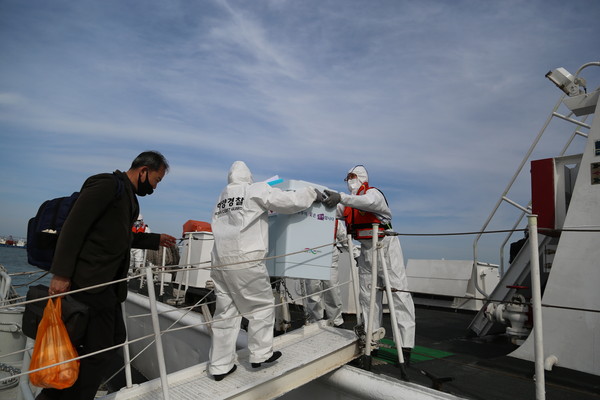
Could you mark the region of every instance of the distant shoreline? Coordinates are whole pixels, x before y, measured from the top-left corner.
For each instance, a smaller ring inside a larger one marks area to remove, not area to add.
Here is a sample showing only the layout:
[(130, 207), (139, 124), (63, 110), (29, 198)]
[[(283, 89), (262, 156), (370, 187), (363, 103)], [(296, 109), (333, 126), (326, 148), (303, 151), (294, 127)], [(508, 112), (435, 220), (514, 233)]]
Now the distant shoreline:
[(0, 247), (15, 248), (26, 249), (26, 245), (16, 245), (0, 243)]

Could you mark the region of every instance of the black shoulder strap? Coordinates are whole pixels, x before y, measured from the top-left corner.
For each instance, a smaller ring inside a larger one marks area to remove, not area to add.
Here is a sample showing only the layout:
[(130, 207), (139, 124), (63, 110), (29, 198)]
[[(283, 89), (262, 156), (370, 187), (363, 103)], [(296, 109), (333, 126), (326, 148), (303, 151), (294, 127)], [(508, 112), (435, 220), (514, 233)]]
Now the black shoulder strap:
[(383, 196), (387, 206), (389, 207), (389, 204), (385, 195), (379, 188), (375, 187), (369, 187), (369, 189), (374, 189), (380, 192)]
[[(389, 204), (385, 195), (379, 188), (373, 187), (369, 187), (369, 189), (375, 189), (381, 193), (384, 198), (385, 202), (389, 209)], [(382, 225), (385, 230), (392, 229), (392, 227), (391, 223), (387, 223)]]
[(119, 200), (124, 190), (124, 183), (122, 177), (117, 174), (117, 172), (113, 172), (112, 174), (116, 182), (117, 188), (115, 198)]

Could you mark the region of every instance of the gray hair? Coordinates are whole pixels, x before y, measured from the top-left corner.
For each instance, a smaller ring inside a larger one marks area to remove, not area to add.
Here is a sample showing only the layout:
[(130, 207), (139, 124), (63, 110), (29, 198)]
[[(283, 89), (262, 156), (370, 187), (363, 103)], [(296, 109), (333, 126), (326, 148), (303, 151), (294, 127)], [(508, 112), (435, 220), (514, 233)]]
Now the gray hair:
[(169, 169), (169, 165), (168, 162), (164, 156), (160, 152), (156, 151), (145, 151), (138, 155), (133, 161), (131, 165), (131, 169), (134, 169), (146, 166), (153, 171), (157, 171), (164, 167), (166, 173)]

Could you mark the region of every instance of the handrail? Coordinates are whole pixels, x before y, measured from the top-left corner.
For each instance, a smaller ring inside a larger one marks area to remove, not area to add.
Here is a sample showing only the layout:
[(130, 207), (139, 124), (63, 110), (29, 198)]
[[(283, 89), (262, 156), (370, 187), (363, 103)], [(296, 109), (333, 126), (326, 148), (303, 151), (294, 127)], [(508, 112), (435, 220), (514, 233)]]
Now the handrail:
[[(164, 334), (192, 328), (196, 326), (207, 325), (211, 322), (206, 321), (198, 324), (190, 325), (176, 328), (172, 328), (177, 322), (177, 321), (165, 330), (161, 331), (159, 326), (155, 326), (153, 329), (153, 333), (131, 340), (129, 338), (123, 343), (99, 351), (75, 358), (76, 359), (81, 359), (107, 351), (110, 351), (134, 343), (154, 337), (155, 340)], [(318, 294), (346, 285), (351, 284), (353, 280), (348, 280), (348, 281), (339, 283), (329, 288), (324, 289), (314, 293), (314, 294)], [(166, 266), (150, 266), (146, 268), (146, 273), (154, 273), (163, 274), (162, 269)], [(8, 378), (0, 379), (0, 383), (5, 380), (27, 375), (34, 371), (26, 371)], [(108, 282), (98, 286), (113, 284), (120, 281), (134, 279), (141, 275), (135, 275), (130, 277), (122, 279), (112, 282)], [(49, 298), (57, 297), (56, 295), (54, 296), (49, 296), (43, 299), (29, 301), (22, 303), (22, 304), (45, 300)], [(267, 258), (271, 258), (282, 257), (291, 254), (301, 253), (307, 250), (303, 250), (301, 251)], [(268, 308), (281, 306), (283, 304), (274, 304), (276, 305), (261, 308), (260, 310), (254, 312), (258, 312)], [(146, 349), (154, 343), (154, 340), (150, 344), (133, 358), (134, 359)], [(153, 275), (149, 275), (148, 280), (150, 283), (154, 281)], [(328, 244), (316, 247), (315, 248), (326, 246), (330, 246), (333, 244), (329, 243)], [(149, 285), (149, 290), (153, 290), (153, 285)], [(247, 315), (251, 313), (244, 313), (241, 316)], [(32, 349), (30, 348), (22, 351), (29, 351)], [(154, 312), (155, 318), (158, 314)], [(541, 306), (549, 306), (547, 305), (541, 304)], [(72, 294), (77, 291), (71, 291)], [(189, 310), (185, 313), (188, 313), (192, 310)], [(305, 298), (304, 296), (298, 300)], [(359, 312), (358, 307), (356, 312)], [(373, 315), (372, 311), (370, 315)], [(136, 316), (132, 316), (134, 319)], [(179, 321), (183, 317), (180, 317)], [(53, 365), (59, 365), (59, 363)]]
[[(554, 113), (560, 106), (566, 94), (563, 94), (555, 105), (551, 113), (546, 120), (543, 126), (530, 146), (518, 167), (516, 172), (515, 172), (504, 190), (500, 196), (487, 219), (480, 230), (481, 232), (485, 231), (498, 210), (504, 199), (521, 173), (524, 166), (534, 150), (551, 121), (553, 117), (552, 113)], [(478, 242), (482, 235), (483, 234), (478, 234), (475, 238), (473, 244), (473, 267), (474, 273), (477, 266), (478, 256)], [(485, 298), (489, 297), (489, 295), (483, 291), (475, 279), (475, 287)]]
[[(587, 115), (580, 121), (576, 119), (572, 118), (573, 112), (571, 112), (566, 116), (556, 113), (567, 94), (562, 94), (524, 156), (520, 164), (494, 206), (490, 214), (479, 231), (485, 231), (496, 214), (501, 204), (506, 202), (523, 211), (514, 226), (516, 228), (524, 216), (532, 212), (528, 209), (531, 204), (531, 200), (527, 207), (523, 207), (506, 197), (517, 179), (521, 174), (525, 165), (530, 158), (532, 154), (553, 118), (556, 117), (567, 121), (576, 124), (576, 128), (559, 154), (560, 156), (564, 155), (574, 139), (577, 135), (587, 136), (578, 130), (580, 126), (589, 130), (590, 126), (584, 123), (587, 119)], [(473, 267), (474, 273), (478, 263), (478, 244), (482, 234), (480, 233), (475, 238), (473, 242)], [(501, 272), (505, 273), (504, 264), (504, 257), (505, 247), (512, 233), (509, 233), (506, 239), (500, 246), (500, 256)], [(591, 62), (583, 65), (578, 69), (575, 77), (577, 77), (582, 70), (590, 66), (600, 66), (600, 62)], [(480, 287), (476, 279), (474, 284), (477, 291), (487, 298), (490, 296)]]
[[(501, 273), (500, 276), (503, 276), (505, 269), (504, 257), (505, 252), (505, 248), (517, 227), (523, 219), (527, 214), (526, 212), (522, 212), (514, 224), (512, 230), (514, 231), (508, 233), (499, 250), (500, 260), (500, 269)], [(576, 128), (571, 135), (558, 155), (563, 157), (577, 135), (587, 138), (587, 134), (580, 131)], [(585, 115), (582, 120), (582, 123), (586, 121), (589, 115)], [(531, 206), (531, 200), (527, 205), (528, 210)]]
[[(506, 245), (523, 219), (527, 214), (524, 210), (517, 219), (512, 228), (512, 231), (507, 233), (505, 240), (501, 243), (499, 254), (500, 258), (499, 267), (499, 276), (503, 276), (505, 272), (505, 265), (504, 261), (505, 257), (505, 249)], [(528, 204), (528, 209), (531, 205), (531, 200)]]
[[(128, 345), (134, 343), (154, 337), (154, 339), (143, 351), (154, 343), (159, 343), (161, 334), (168, 333), (203, 325), (207, 325), (211, 322), (206, 321), (199, 324), (189, 325), (178, 328), (170, 329), (187, 314), (192, 310), (190, 309), (169, 327), (167, 330), (161, 331), (159, 324), (153, 325), (153, 333), (132, 340), (128, 339), (124, 342), (114, 346), (58, 363), (34, 370), (27, 371), (5, 378), (0, 378), (0, 382), (18, 377), (29, 375), (30, 373), (66, 363), (73, 360), (78, 360), (102, 353), (102, 352), (111, 351)], [(95, 288), (106, 286), (125, 281), (140, 278), (142, 274), (135, 274), (128, 277), (84, 288), (70, 291), (57, 295), (48, 296), (38, 299), (28, 300), (18, 303), (4, 306), (0, 306), (0, 309), (42, 301)], [(165, 266), (149, 266), (145, 268), (147, 278), (149, 282), (153, 281), (152, 274), (153, 269), (161, 269), (155, 273), (163, 274)], [(297, 254), (304, 253), (306, 249), (300, 251), (258, 259), (256, 261), (271, 259)], [(236, 318), (239, 316), (246, 316), (255, 312), (259, 312), (269, 308), (275, 308), (283, 304), (276, 304), (272, 306), (267, 306), (253, 312), (243, 313), (229, 318)], [(353, 282), (350, 280), (312, 294), (319, 294)], [(23, 350), (9, 354), (10, 355), (31, 351), (33, 348), (27, 348)], [(338, 242), (334, 242), (319, 246), (314, 247), (314, 249), (329, 246)], [(155, 309), (152, 313), (153, 319), (157, 320), (158, 314)], [(164, 356), (157, 356), (160, 365), (162, 359), (164, 364)], [(156, 298), (150, 300), (151, 306), (156, 304)], [(212, 266), (199, 268), (197, 269), (220, 267), (215, 265), (210, 265)], [(149, 285), (149, 292), (153, 292), (154, 288), (153, 285)], [(241, 263), (222, 264), (224, 266), (240, 264)], [(164, 392), (165, 399), (168, 399), (168, 393)], [(162, 383), (166, 386), (166, 380)], [(138, 356), (136, 355), (132, 360)]]
[(576, 72), (575, 77), (578, 77), (581, 71), (586, 68), (590, 66), (600, 66), (600, 61), (595, 61), (593, 62), (589, 62), (582, 65)]

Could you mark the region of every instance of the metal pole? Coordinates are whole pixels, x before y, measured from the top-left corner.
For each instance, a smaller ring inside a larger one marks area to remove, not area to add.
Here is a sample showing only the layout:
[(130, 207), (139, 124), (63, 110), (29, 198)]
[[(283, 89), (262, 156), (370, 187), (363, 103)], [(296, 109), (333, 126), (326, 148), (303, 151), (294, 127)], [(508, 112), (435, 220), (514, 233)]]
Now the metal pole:
[[(388, 270), (387, 269), (387, 265), (383, 256), (381, 256), (382, 267), (384, 278), (385, 287), (388, 304), (390, 311), (391, 322), (394, 339), (396, 346), (398, 354), (399, 363), (404, 365), (404, 358), (402, 350), (402, 338), (399, 331), (394, 302), (392, 296), (392, 291), (390, 286)], [(382, 253), (382, 249), (380, 245), (377, 252), (378, 257)]]
[(539, 261), (538, 236), (537, 223), (537, 215), (528, 215), (529, 238), (530, 256), (530, 270), (532, 290), (532, 297), (534, 326), (535, 360), (536, 400), (545, 400), (545, 382), (544, 361), (543, 338), (542, 310), (541, 303), (541, 291)]
[[(285, 294), (281, 291), (279, 294), (279, 300), (281, 305), (281, 309), (282, 317), (284, 323), (283, 325), (284, 331), (287, 331), (291, 325), (292, 318), (289, 310), (289, 306), (285, 298)], [(203, 306), (205, 306), (208, 308), (205, 303)], [(209, 323), (209, 328), (211, 328), (211, 326)]]
[(356, 261), (353, 256), (354, 252), (354, 246), (351, 235), (347, 235), (347, 245), (349, 252), (351, 270), (350, 271), (350, 275), (352, 282), (352, 289), (354, 297), (357, 325), (361, 325), (363, 323), (359, 297), (359, 282)]
[(366, 328), (366, 339), (365, 348), (366, 364), (365, 366), (367, 370), (371, 370), (371, 359), (372, 341), (375, 312), (374, 313), (376, 299), (377, 281), (377, 254), (378, 228), (379, 224), (373, 223), (372, 243), (372, 257), (371, 280), (370, 297), (368, 321)]
[(160, 276), (160, 285), (159, 294), (161, 297), (164, 293), (164, 268), (166, 264), (166, 255), (167, 247), (163, 247), (162, 264), (162, 266)]
[(126, 340), (123, 349), (125, 367), (126, 387), (130, 389), (133, 385), (132, 381), (131, 362), (129, 348), (129, 340), (127, 329), (126, 313), (125, 302), (121, 303), (122, 315), (124, 320), (126, 335)]
[[(189, 235), (188, 238), (188, 243), (186, 260), (186, 264), (185, 269), (189, 268), (189, 267), (191, 260), (191, 255), (193, 238), (192, 237), (193, 233), (189, 232), (191, 233), (186, 233)], [(181, 290), (183, 282), (184, 276), (181, 276), (179, 282), (178, 288), (178, 292), (176, 297), (176, 301), (180, 299)], [(188, 276), (186, 275), (185, 274), (185, 279)], [(186, 272), (183, 273), (186, 274), (188, 273)]]
[[(156, 298), (154, 289), (154, 285), (148, 285), (148, 294), (150, 302), (151, 313), (156, 345), (157, 359), (160, 375), (162, 391), (164, 400), (169, 400), (168, 382), (161, 337), (160, 327), (156, 303)], [(152, 271), (151, 267), (146, 267), (146, 274), (148, 282), (152, 282)]]
[[(147, 250), (143, 250), (142, 262), (141, 267), (142, 268), (146, 267), (146, 264)], [(142, 289), (144, 282), (144, 277), (143, 274), (140, 278), (140, 282), (139, 289)], [(147, 283), (150, 284), (150, 282)]]
[(187, 257), (187, 264), (185, 274), (185, 288), (186, 292), (189, 287), (189, 283), (190, 271), (192, 267), (190, 264), (191, 264), (191, 252), (192, 248), (191, 247), (193, 240), (193, 233), (190, 233), (190, 240), (189, 251)]
[(303, 316), (304, 318), (304, 325), (308, 325), (309, 324), (310, 314), (308, 302), (308, 296), (306, 288), (306, 283), (307, 283), (305, 279), (301, 279), (300, 281), (299, 279), (300, 285), (300, 294), (302, 298), (304, 314)]

